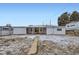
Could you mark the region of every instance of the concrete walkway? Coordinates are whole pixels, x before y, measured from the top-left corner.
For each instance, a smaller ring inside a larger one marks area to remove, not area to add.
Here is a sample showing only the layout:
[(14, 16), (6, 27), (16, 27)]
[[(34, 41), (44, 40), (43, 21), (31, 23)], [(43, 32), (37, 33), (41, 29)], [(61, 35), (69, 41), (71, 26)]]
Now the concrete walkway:
[(39, 38), (37, 37), (35, 37), (32, 43), (31, 48), (30, 48), (28, 53), (26, 54), (31, 55), (36, 54), (38, 49), (38, 42)]

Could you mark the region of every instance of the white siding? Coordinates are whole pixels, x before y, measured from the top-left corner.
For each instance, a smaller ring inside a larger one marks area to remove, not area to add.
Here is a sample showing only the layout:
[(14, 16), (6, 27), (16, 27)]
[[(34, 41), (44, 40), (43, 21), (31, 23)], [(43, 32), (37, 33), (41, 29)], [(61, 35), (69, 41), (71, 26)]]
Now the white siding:
[(53, 34), (53, 28), (48, 27), (47, 30), (47, 34)]
[[(48, 27), (47, 30), (47, 34), (65, 34), (65, 27)], [(61, 31), (56, 30), (58, 29), (61, 29)]]
[[(54, 28), (53, 32), (54, 30), (54, 34), (65, 34), (65, 28), (61, 27), (56, 27), (58, 28)], [(59, 31), (56, 29), (61, 29), (61, 31)]]
[(2, 34), (0, 35), (9, 35), (10, 33), (11, 32), (7, 30), (5, 31), (6, 30), (2, 31)]
[(78, 29), (79, 31), (79, 22), (72, 22), (66, 25), (66, 30), (73, 30)]
[(14, 27), (13, 30), (13, 34), (26, 34), (26, 28)]

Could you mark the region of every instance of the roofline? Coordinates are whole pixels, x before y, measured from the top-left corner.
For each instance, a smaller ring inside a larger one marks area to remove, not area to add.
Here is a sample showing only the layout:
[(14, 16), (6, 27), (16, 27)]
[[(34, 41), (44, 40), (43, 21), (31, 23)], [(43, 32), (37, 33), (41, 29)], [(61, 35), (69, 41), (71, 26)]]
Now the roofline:
[[(50, 28), (53, 27), (51, 28), (63, 27), (64, 28), (66, 26), (59, 26), (47, 25), (35, 25), (31, 26), (12, 26), (12, 28), (24, 28), (35, 27), (43, 27)], [(0, 26), (1, 27), (7, 27), (5, 26)]]

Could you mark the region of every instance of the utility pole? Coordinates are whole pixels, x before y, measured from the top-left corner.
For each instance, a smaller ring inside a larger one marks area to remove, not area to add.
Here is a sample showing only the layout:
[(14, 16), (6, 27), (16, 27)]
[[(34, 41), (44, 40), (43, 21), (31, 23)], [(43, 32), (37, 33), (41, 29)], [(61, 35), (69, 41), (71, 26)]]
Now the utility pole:
[(44, 21), (43, 20), (42, 25), (44, 25)]
[(50, 27), (51, 25), (51, 18), (50, 20)]

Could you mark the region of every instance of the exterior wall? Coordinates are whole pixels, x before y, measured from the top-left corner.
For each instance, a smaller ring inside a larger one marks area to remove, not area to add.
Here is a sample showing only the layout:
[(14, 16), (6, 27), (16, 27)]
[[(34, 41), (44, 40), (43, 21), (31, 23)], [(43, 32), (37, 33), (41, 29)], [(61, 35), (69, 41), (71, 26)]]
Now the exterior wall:
[(54, 34), (53, 28), (51, 27), (47, 27), (47, 34)]
[(46, 34), (46, 27), (27, 27), (27, 34)]
[[(54, 34), (65, 34), (65, 28), (61, 27), (57, 27), (53, 29)], [(62, 29), (60, 31), (57, 29)]]
[(1, 35), (10, 35), (10, 31), (2, 31)]
[[(48, 27), (47, 30), (47, 34), (65, 34), (65, 27)], [(61, 29), (61, 31), (56, 30), (58, 29)]]
[(2, 28), (0, 26), (0, 36), (2, 33)]
[(0, 35), (2, 35), (2, 32), (0, 30)]
[[(47, 35), (52, 34), (50, 35), (55, 34), (65, 34), (65, 27), (58, 26), (60, 27), (56, 26), (46, 26), (44, 27), (31, 27), (33, 29), (31, 34), (49, 34)], [(9, 34), (18, 35), (23, 35), (27, 34), (28, 36), (28, 33), (27, 28), (30, 28), (28, 27), (13, 27), (12, 26), (13, 30), (0, 30), (0, 35), (11, 35)], [(39, 31), (35, 31), (35, 28), (39, 28)], [(57, 29), (62, 29), (60, 30)]]
[(11, 35), (12, 33), (12, 28), (10, 27), (5, 26), (1, 26), (0, 29), (0, 35)]
[(66, 34), (69, 35), (75, 36), (79, 36), (79, 22), (72, 22), (66, 25)]
[(79, 22), (73, 22), (66, 25), (66, 30), (79, 30)]
[(26, 34), (26, 28), (24, 27), (14, 27), (13, 30), (13, 34), (15, 35), (18, 34), (16, 35), (20, 34), (18, 35), (25, 34)]

